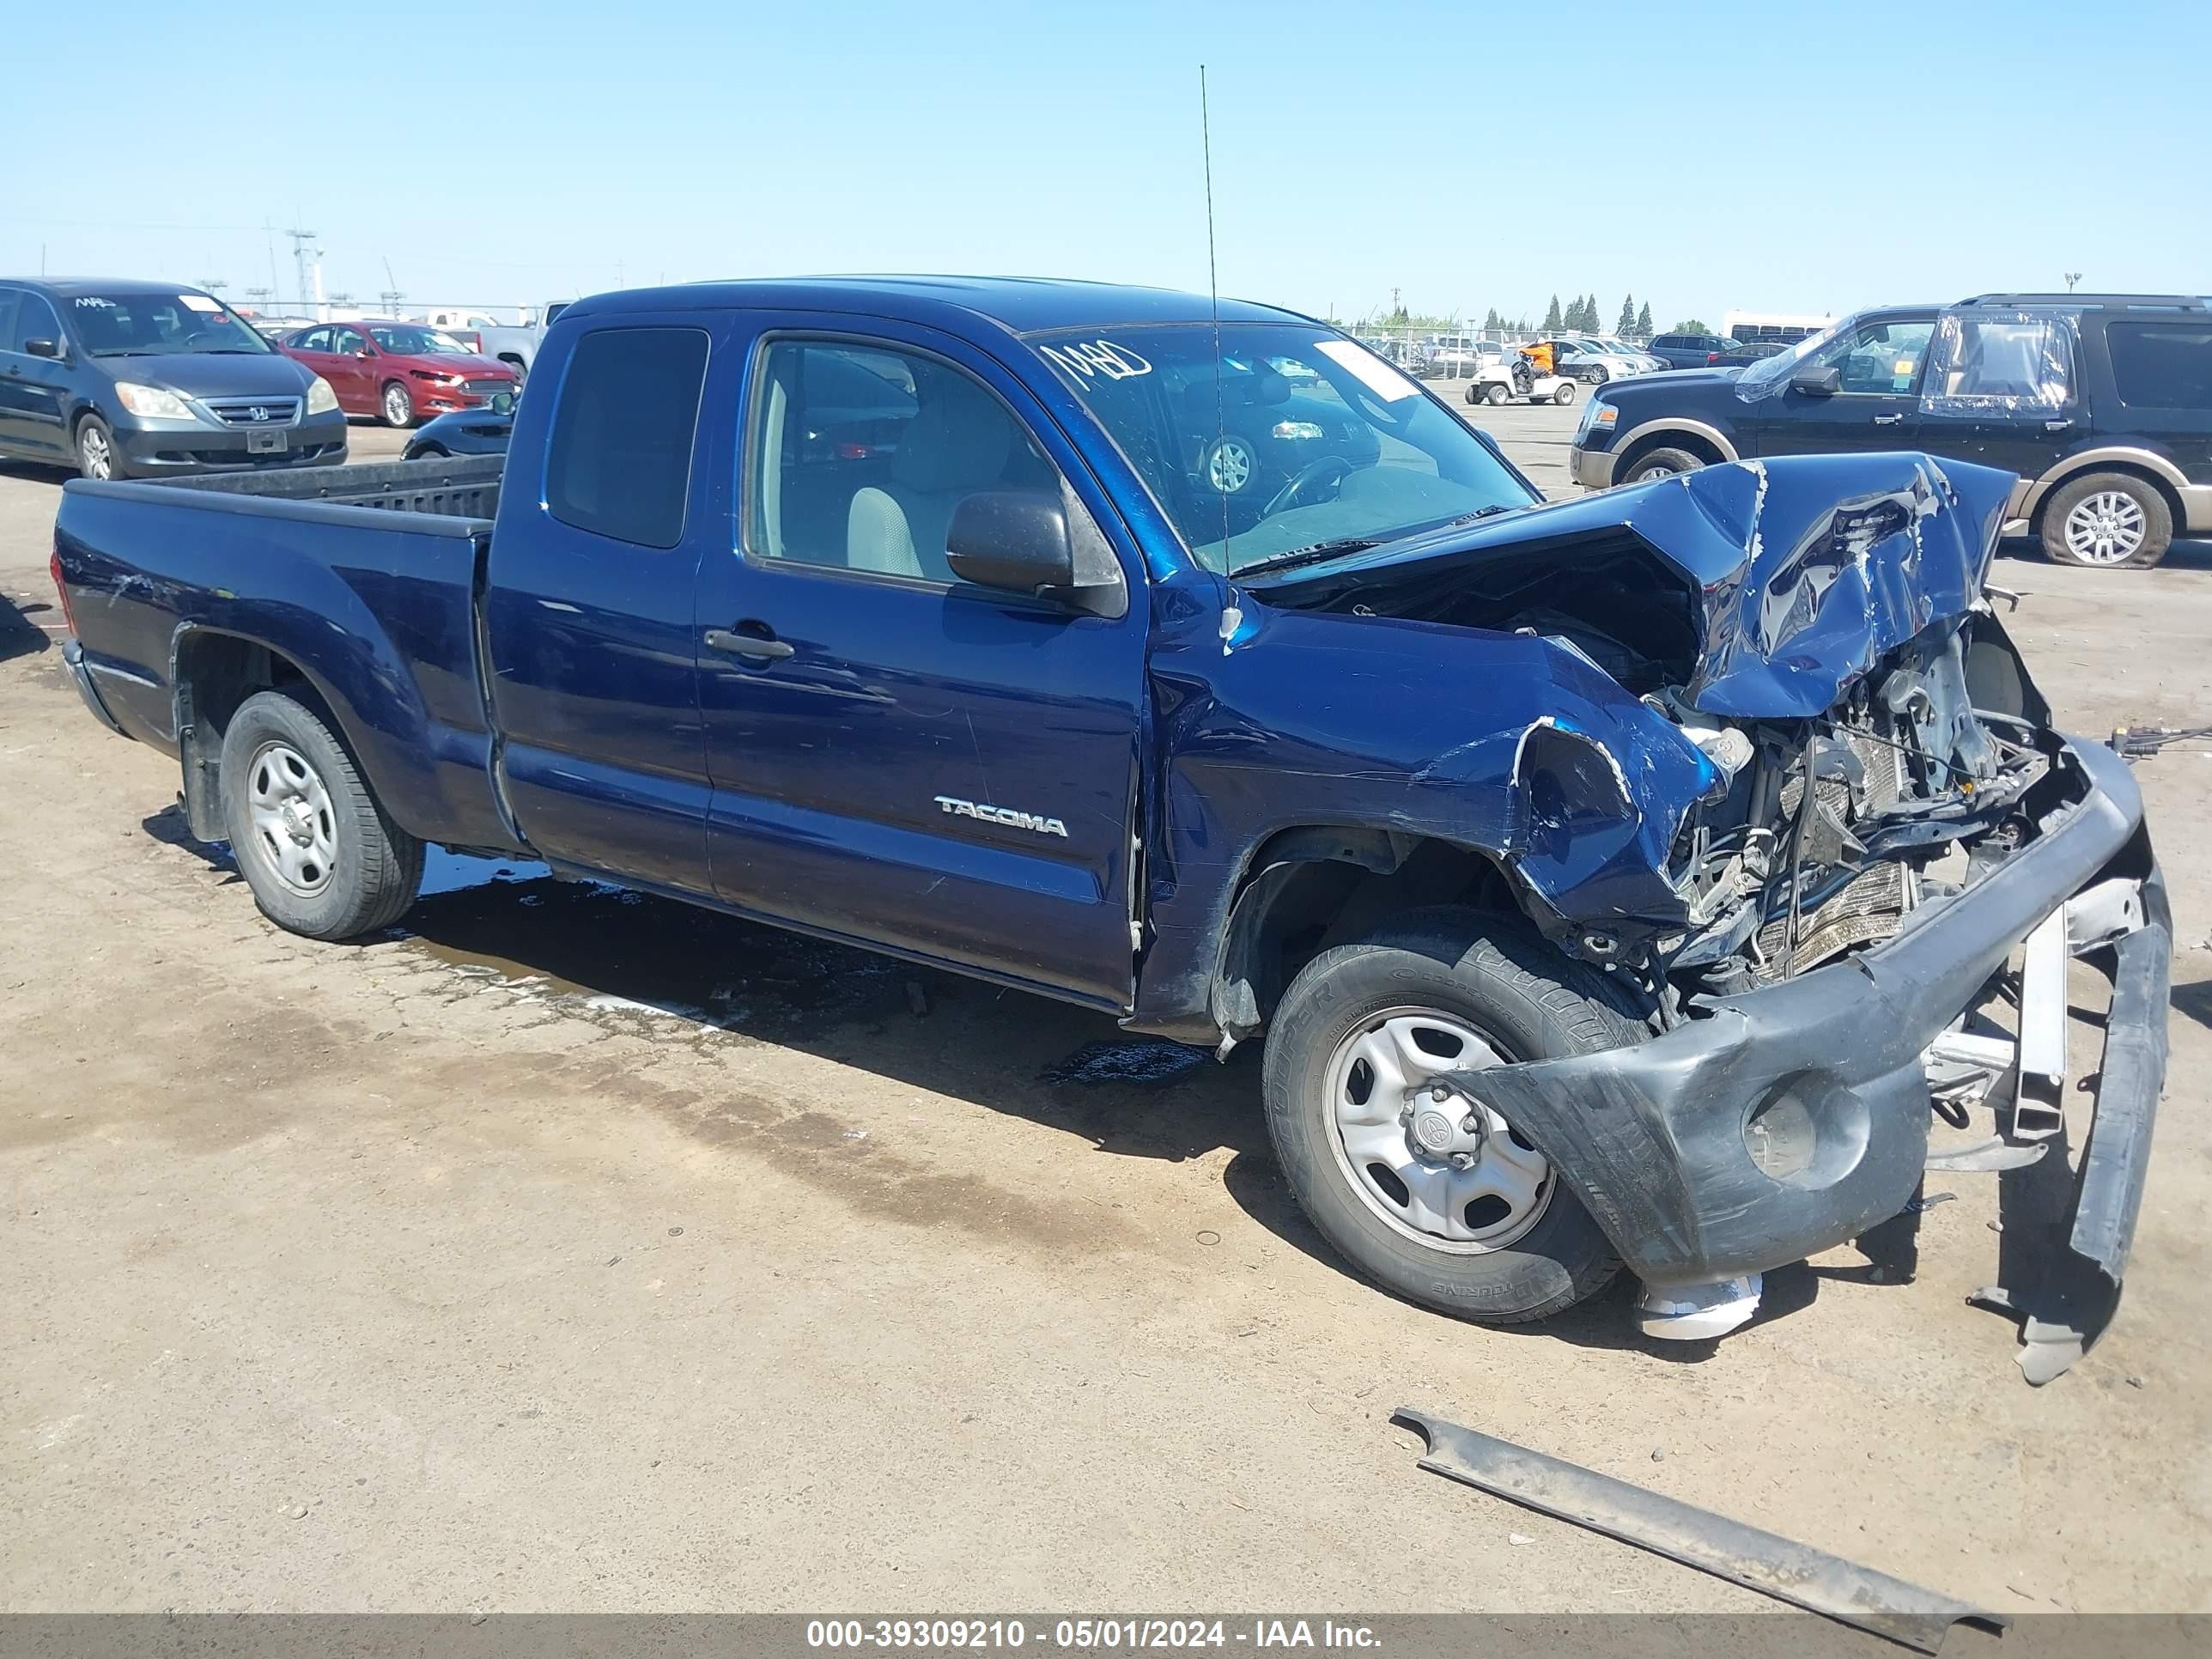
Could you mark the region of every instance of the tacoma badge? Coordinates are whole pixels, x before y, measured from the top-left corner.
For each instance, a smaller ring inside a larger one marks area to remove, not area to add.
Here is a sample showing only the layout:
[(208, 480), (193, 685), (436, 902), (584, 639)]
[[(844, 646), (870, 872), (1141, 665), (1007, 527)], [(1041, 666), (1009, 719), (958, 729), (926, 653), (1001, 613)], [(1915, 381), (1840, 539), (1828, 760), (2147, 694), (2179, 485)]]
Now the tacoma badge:
[(1015, 809), (981, 804), (939, 794), (934, 799), (945, 813), (1066, 838), (1068, 833), (1063, 821), (1054, 817), (1046, 817)]

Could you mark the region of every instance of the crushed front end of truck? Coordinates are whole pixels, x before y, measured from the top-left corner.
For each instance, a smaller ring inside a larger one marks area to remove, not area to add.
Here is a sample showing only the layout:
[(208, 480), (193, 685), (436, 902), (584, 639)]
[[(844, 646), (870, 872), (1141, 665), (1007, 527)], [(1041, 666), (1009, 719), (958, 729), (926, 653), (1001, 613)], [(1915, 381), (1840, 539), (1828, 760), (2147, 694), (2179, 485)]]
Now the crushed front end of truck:
[(1900, 454), (1733, 464), (1524, 514), (1521, 523), (1337, 572), (1298, 596), (1302, 605), (1533, 635), (1603, 672), (1671, 729), (1653, 741), (1545, 717), (1518, 733), (1502, 852), (1538, 925), (1558, 948), (1633, 985), (1652, 1035), (1633, 1047), (1465, 1072), (1452, 1081), (1540, 1145), (1645, 1285), (1645, 1326), (1654, 1335), (1711, 1337), (1752, 1316), (1761, 1273), (1856, 1237), (1907, 1209), (1927, 1169), (2002, 1171), (2066, 1155), (2067, 964), (2084, 957), (2112, 981), (2104, 1055), (2061, 1247), (2027, 1283), (1991, 1294), (2026, 1317), (2025, 1370), (2038, 1382), (2064, 1370), (2116, 1303), (2133, 1232), (2164, 1068), (2171, 918), (2134, 780), (2119, 755), (2057, 732), (1992, 607), (1985, 580), (2011, 478), (1990, 470)]

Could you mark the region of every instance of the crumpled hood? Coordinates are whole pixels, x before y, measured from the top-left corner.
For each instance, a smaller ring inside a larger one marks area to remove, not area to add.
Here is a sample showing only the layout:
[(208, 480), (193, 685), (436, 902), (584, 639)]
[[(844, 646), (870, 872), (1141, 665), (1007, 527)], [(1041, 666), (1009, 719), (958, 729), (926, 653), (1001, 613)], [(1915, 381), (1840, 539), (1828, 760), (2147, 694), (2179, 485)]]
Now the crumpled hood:
[(1340, 592), (1425, 568), (1431, 572), (1541, 550), (1556, 555), (1563, 579), (1571, 580), (1579, 554), (1632, 535), (1691, 585), (1698, 648), (1687, 700), (1705, 713), (1751, 719), (1813, 718), (1829, 710), (1855, 679), (1932, 624), (1964, 617), (1978, 599), (2014, 475), (1913, 453), (1789, 457), (1725, 464), (1400, 542), (1281, 580), (1280, 588), (1320, 586)]

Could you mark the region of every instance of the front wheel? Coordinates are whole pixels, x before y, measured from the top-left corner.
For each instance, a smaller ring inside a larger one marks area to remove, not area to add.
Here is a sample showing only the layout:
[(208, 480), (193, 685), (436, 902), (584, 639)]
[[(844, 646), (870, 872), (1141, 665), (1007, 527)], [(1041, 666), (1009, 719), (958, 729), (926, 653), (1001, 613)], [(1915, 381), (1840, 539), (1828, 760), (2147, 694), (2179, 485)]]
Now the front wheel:
[(1610, 377), (1608, 369), (1603, 366), (1594, 366), (1590, 370), (1588, 377), (1590, 384), (1594, 386), (1601, 386), (1607, 383)]
[(1664, 447), (1646, 451), (1638, 456), (1626, 467), (1619, 482), (1627, 483), (1644, 483), (1700, 469), (1705, 464), (1701, 458), (1684, 449)]
[(77, 428), (76, 445), (76, 462), (81, 476), (88, 480), (106, 481), (125, 476), (118, 464), (112, 431), (98, 415), (87, 415)]
[(2054, 492), (2042, 514), (2041, 540), (2047, 556), (2057, 562), (2100, 568), (2148, 568), (2160, 562), (2170, 546), (2172, 532), (2172, 513), (2158, 489), (2130, 475), (2103, 471), (2068, 482)]
[(1510, 393), (1507, 387), (1501, 383), (1492, 382), (1485, 386), (1484, 395), (1485, 402), (1491, 406), (1502, 406), (1509, 401)]
[(410, 428), (415, 422), (415, 410), (408, 387), (395, 380), (386, 385), (382, 391), (380, 401), (381, 415), (386, 425), (399, 428)]
[(264, 690), (242, 702), (224, 732), (220, 773), (222, 799), (234, 856), (263, 914), (289, 932), (334, 941), (378, 931), (394, 923), (414, 901), (423, 868), (424, 846), (386, 816), (359, 775), (351, 758), (318, 712), (285, 693)]
[(1607, 1240), (1534, 1143), (1493, 1109), (1440, 1080), (1446, 1073), (1624, 1047), (1644, 1032), (1608, 1000), (1595, 975), (1553, 952), (1513, 920), (1454, 908), (1409, 913), (1363, 941), (1322, 952), (1294, 978), (1276, 1012), (1265, 1051), (1264, 1090), (1270, 1135), (1291, 1188), (1316, 1227), (1361, 1274), (1407, 1301), (1458, 1317), (1504, 1325), (1543, 1319), (1593, 1295), (1612, 1279), (1620, 1265)]

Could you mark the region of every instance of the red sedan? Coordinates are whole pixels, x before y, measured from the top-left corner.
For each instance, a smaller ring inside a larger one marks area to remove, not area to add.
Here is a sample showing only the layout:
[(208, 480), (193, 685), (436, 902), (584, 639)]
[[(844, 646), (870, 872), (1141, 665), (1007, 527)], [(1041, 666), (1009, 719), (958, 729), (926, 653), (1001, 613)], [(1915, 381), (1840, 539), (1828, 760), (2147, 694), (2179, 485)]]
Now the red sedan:
[(319, 374), (331, 385), (344, 413), (377, 416), (393, 427), (410, 428), (430, 416), (482, 406), (498, 392), (515, 393), (520, 382), (508, 365), (471, 351), (443, 331), (414, 322), (361, 319), (315, 325), (292, 332), (278, 341), (279, 349)]

